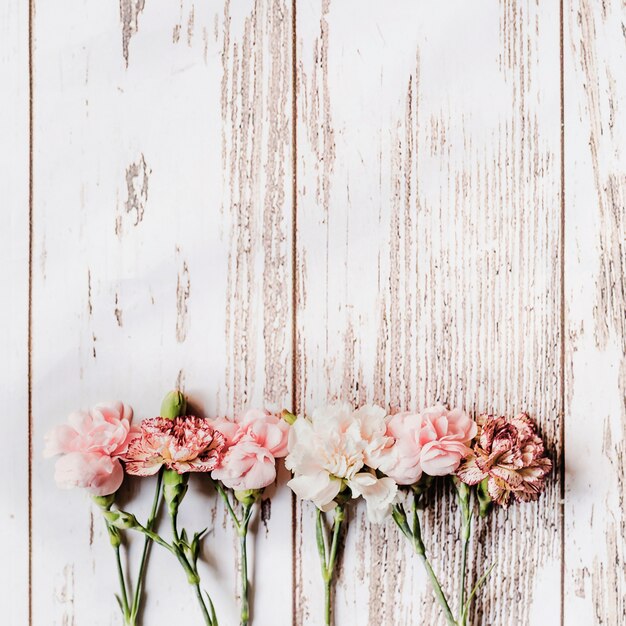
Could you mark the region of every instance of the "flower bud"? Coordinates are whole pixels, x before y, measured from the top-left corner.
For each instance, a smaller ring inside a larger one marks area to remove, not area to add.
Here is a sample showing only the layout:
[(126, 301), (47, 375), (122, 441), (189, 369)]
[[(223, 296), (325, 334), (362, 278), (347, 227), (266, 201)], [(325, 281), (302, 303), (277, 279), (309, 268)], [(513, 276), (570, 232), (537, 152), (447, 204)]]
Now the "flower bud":
[(453, 482), (458, 494), (459, 499), (465, 504), (469, 503), (470, 491), (470, 487), (466, 484), (461, 481), (457, 476), (452, 476)]
[(115, 493), (109, 495), (103, 496), (92, 496), (92, 501), (100, 508), (104, 511), (108, 511), (114, 503), (115, 499)]
[(342, 481), (342, 489), (334, 499), (337, 505), (343, 506), (353, 498), (350, 488), (346, 485), (345, 481)]
[(137, 520), (133, 514), (123, 511), (104, 511), (104, 516), (108, 523), (110, 525), (116, 528), (123, 529), (129, 529), (139, 527)]
[(166, 469), (163, 474), (163, 493), (170, 515), (175, 515), (187, 491), (188, 478), (189, 474), (179, 474), (174, 470)]
[(293, 425), (297, 419), (297, 416), (291, 412), (284, 408), (281, 414), (282, 419), (288, 423), (289, 425)]
[(163, 399), (160, 412), (160, 416), (164, 418), (173, 420), (176, 417), (186, 415), (187, 406), (187, 402), (184, 394), (178, 390), (173, 390), (166, 395)]
[(264, 489), (249, 489), (247, 490), (235, 490), (234, 492), (235, 498), (245, 506), (252, 506), (260, 497)]
[(107, 523), (107, 528), (109, 536), (110, 543), (114, 548), (118, 548), (121, 544), (121, 536), (118, 528), (114, 527)]
[(492, 500), (490, 495), (488, 491), (488, 484), (489, 478), (487, 477), (480, 482), (477, 486), (477, 493), (479, 504), (479, 513), (480, 517), (484, 518), (489, 512), (492, 506)]

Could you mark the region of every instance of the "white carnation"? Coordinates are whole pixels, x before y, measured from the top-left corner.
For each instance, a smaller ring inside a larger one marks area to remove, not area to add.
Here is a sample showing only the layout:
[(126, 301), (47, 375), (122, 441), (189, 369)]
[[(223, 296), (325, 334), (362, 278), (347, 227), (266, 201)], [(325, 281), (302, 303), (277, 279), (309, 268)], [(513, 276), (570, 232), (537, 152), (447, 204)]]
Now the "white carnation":
[(382, 521), (389, 510), (397, 491), (397, 486), (393, 480), (388, 478), (378, 479), (368, 468), (377, 469), (383, 451), (393, 443), (386, 435), (385, 412), (380, 406), (368, 405), (355, 410), (347, 403), (326, 405), (315, 410), (310, 418), (298, 418), (290, 430), (286, 467), (292, 471), (294, 476), (288, 484), (299, 498), (312, 501), (323, 511), (328, 511), (336, 506), (335, 497), (348, 486), (353, 498), (363, 496), (367, 503), (369, 519), (376, 522)]

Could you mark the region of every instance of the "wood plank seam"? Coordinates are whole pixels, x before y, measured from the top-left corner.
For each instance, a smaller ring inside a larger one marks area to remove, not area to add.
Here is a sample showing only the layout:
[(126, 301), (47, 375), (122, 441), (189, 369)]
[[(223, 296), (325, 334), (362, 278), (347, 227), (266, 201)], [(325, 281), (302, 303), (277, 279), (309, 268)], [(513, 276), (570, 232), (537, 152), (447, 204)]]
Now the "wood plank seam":
[(28, 317), (27, 376), (28, 398), (27, 402), (28, 418), (28, 542), (28, 624), (32, 626), (33, 608), (32, 574), (33, 570), (33, 541), (32, 537), (33, 519), (32, 493), (33, 479), (32, 467), (33, 453), (33, 396), (32, 381), (33, 311), (33, 254), (34, 239), (33, 234), (34, 194), (33, 166), (34, 160), (33, 154), (34, 136), (34, 36), (35, 0), (29, 0), (28, 17), (28, 66), (29, 76), (28, 81), (29, 109), (28, 113), (29, 135), (29, 159), (28, 166), (29, 170), (28, 209)]
[[(291, 390), (291, 411), (296, 411), (297, 385), (297, 351), (298, 347), (297, 336), (297, 308), (298, 302), (297, 279), (297, 197), (298, 193), (297, 182), (297, 52), (296, 48), (297, 40), (297, 0), (292, 0), (291, 15), (291, 71), (292, 93), (291, 121), (292, 177), (291, 199), (292, 205), (291, 262), (292, 280), (291, 285), (292, 293), (291, 348), (292, 373)], [(296, 549), (297, 503), (295, 494), (291, 493), (291, 502), (292, 576), (291, 582), (292, 586), (292, 626), (297, 626), (295, 621), (296, 617), (297, 603), (296, 591), (297, 585)]]
[(565, 608), (565, 468), (565, 417), (566, 395), (565, 371), (566, 353), (566, 314), (565, 267), (565, 126), (564, 52), (564, 0), (559, 1), (559, 65), (560, 131), (560, 210), (561, 214), (560, 227), (560, 289), (561, 311), (560, 382), (559, 398), (560, 406), (560, 466), (558, 470), (560, 485), (560, 520), (561, 544), (560, 549), (561, 555), (560, 573), (561, 577), (560, 584), (560, 620), (561, 626), (565, 626), (564, 620)]

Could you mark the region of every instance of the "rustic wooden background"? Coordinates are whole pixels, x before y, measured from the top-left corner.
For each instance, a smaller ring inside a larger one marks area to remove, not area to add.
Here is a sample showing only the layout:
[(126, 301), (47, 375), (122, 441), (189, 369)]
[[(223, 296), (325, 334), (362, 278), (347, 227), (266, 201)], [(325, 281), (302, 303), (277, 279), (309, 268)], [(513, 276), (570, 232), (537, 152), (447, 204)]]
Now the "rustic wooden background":
[[(618, 0), (473, 1), (247, 0), (216, 2), (145, 0), (4, 0), (0, 5), (0, 173), (2, 216), (0, 336), (5, 464), (0, 515), (0, 585), (3, 613), (11, 626), (100, 626), (120, 623), (114, 603), (114, 565), (101, 521), (82, 493), (56, 490), (51, 462), (42, 461), (43, 434), (70, 411), (104, 399), (123, 398), (143, 417), (156, 414), (163, 392), (179, 384), (205, 415), (266, 403), (303, 410), (331, 398), (416, 408), (439, 400), (478, 411), (528, 411), (539, 420), (558, 467), (541, 503), (510, 508), (478, 524), (473, 576), (495, 558), (497, 567), (473, 614), (473, 626), (626, 624), (626, 357), (626, 7)], [(360, 506), (352, 513), (336, 594), (338, 626), (442, 624), (423, 573), (393, 526), (370, 527)], [(318, 625), (322, 591), (313, 533), (313, 508), (295, 503), (285, 487), (263, 503), (254, 538), (254, 625), (267, 626)], [(221, 505), (200, 480), (184, 505), (183, 520), (189, 527), (212, 527), (206, 542), (204, 575), (225, 626), (236, 625), (235, 536)], [(197, 620), (196, 607), (184, 580), (167, 555), (155, 550), (150, 564), (145, 625)], [(424, 523), (434, 562), (449, 589), (454, 589), (459, 560), (457, 509), (449, 493), (438, 493)], [(133, 481), (132, 508), (145, 516), (153, 485)]]

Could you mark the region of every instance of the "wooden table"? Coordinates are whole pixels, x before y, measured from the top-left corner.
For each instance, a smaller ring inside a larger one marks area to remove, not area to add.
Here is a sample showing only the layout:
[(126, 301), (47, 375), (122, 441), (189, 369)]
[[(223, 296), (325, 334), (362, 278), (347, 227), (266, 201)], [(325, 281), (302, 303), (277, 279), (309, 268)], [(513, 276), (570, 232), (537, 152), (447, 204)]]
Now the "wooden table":
[[(626, 610), (626, 355), (626, 50), (624, 5), (617, 0), (462, 2), (330, 0), (199, 2), (68, 0), (4, 0), (0, 9), (0, 172), (2, 215), (0, 338), (5, 464), (0, 514), (2, 611), (11, 626), (101, 626), (120, 623), (114, 601), (114, 564), (102, 522), (82, 492), (55, 489), (52, 462), (42, 460), (43, 434), (72, 410), (105, 399), (124, 398), (140, 417), (156, 415), (162, 394), (176, 385), (186, 390), (200, 414), (216, 415), (265, 404), (302, 411), (333, 398), (415, 409), (438, 401), (503, 414), (527, 409), (540, 424), (558, 469), (540, 503), (511, 507), (478, 524), (472, 574), (496, 560), (492, 581), (476, 605), (472, 624), (495, 626), (621, 624)], [(418, 563), (391, 524), (370, 527), (360, 505), (352, 512), (336, 595), (337, 626), (442, 624), (442, 619)], [(314, 508), (295, 502), (284, 484), (264, 502), (254, 539), (254, 626), (318, 625), (322, 590), (314, 538)], [(211, 528), (205, 544), (205, 583), (216, 597), (222, 625), (236, 625), (235, 537), (216, 494), (198, 479), (181, 512), (183, 524)], [(167, 554), (153, 551), (144, 624), (199, 623), (191, 591)], [(451, 494), (441, 488), (425, 517), (425, 536), (438, 573), (454, 589), (460, 557), (457, 509)], [(133, 481), (131, 508), (145, 517), (153, 485)]]

